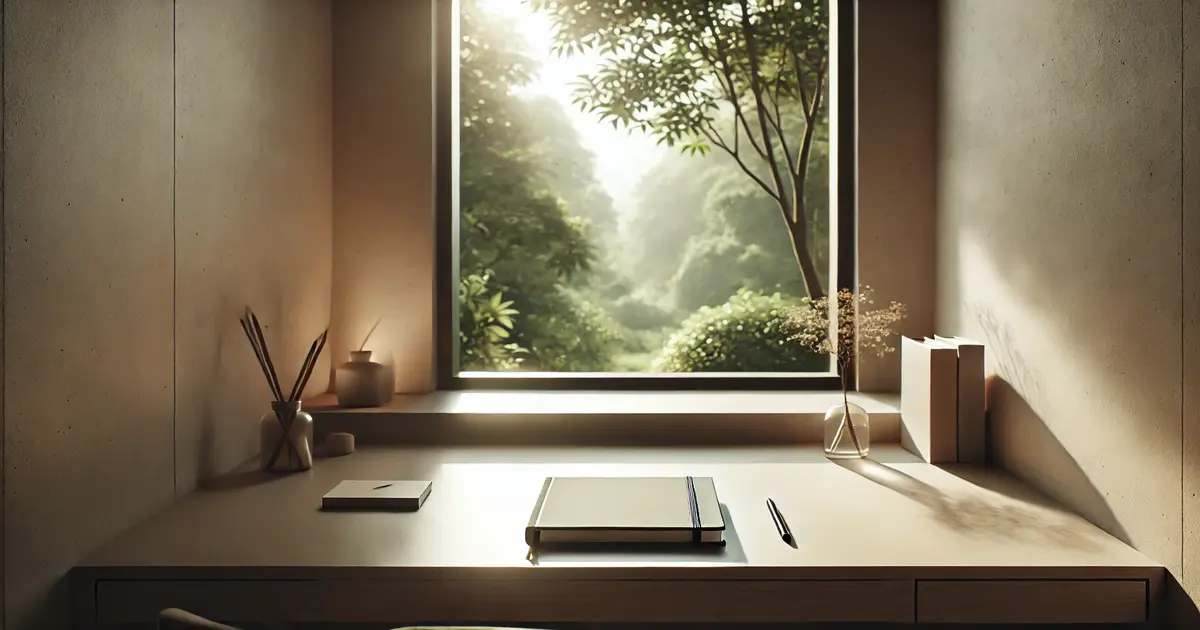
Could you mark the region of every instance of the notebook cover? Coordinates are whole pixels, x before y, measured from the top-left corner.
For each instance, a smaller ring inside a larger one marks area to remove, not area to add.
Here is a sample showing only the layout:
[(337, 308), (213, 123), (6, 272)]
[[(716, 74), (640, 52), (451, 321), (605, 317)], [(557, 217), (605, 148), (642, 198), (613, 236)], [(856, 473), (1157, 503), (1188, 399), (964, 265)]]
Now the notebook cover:
[(563, 532), (570, 532), (574, 542), (587, 544), (594, 533), (599, 538), (617, 536), (628, 543), (660, 542), (724, 543), (716, 540), (705, 540), (719, 537), (725, 526), (713, 480), (707, 477), (651, 477), (633, 478), (611, 477), (551, 477), (544, 481), (525, 532), (526, 542), (532, 546), (543, 543), (542, 532), (551, 532), (561, 541)]
[(327, 510), (348, 509), (365, 509), (413, 511), (419, 509), (431, 492), (432, 485), (430, 481), (394, 480), (344, 480), (322, 497), (322, 508)]

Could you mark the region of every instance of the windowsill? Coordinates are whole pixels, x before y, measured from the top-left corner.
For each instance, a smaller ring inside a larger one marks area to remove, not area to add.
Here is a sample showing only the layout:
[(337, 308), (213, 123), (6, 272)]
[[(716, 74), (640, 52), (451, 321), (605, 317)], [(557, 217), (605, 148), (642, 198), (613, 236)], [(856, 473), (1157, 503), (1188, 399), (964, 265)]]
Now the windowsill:
[[(700, 444), (723, 445), (773, 445), (821, 442), (825, 411), (843, 400), (839, 391), (777, 392), (745, 392), (685, 391), (665, 392), (571, 391), (487, 391), (471, 390), (397, 396), (385, 407), (344, 409), (337, 406), (334, 394), (327, 394), (306, 402), (305, 409), (314, 415), (318, 440), (332, 431), (352, 432), (361, 444), (387, 444), (634, 445), (659, 446)], [(899, 396), (894, 394), (866, 394), (853, 392), (849, 399), (870, 413), (872, 442), (900, 442)]]

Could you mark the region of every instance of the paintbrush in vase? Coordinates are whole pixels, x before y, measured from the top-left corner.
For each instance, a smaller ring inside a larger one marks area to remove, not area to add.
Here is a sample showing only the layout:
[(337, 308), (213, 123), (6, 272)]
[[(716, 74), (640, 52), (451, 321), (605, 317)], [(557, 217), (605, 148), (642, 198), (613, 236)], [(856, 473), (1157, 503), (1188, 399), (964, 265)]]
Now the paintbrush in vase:
[[(313, 341), (298, 373), (288, 398), (286, 402), (293, 403), (298, 402), (314, 370), (327, 339), (328, 328)], [(268, 462), (267, 469), (273, 467), (281, 451), (283, 443), (277, 444)], [(285, 431), (285, 435), (290, 429), (290, 425)], [(285, 440), (290, 444), (290, 440)]]
[[(275, 366), (270, 354), (260, 322), (251, 309), (247, 307), (244, 315), (239, 321), (256, 357), (275, 402), (280, 404), (297, 402), (318, 358), (327, 336), (327, 329), (311, 346), (289, 395), (285, 398)], [(286, 445), (291, 455), (300, 460), (300, 454), (295, 444), (287, 437), (291, 432), (294, 417), (284, 418), (276, 414), (276, 418), (283, 432), (281, 439), (276, 445), (267, 468), (273, 467), (282, 449)]]

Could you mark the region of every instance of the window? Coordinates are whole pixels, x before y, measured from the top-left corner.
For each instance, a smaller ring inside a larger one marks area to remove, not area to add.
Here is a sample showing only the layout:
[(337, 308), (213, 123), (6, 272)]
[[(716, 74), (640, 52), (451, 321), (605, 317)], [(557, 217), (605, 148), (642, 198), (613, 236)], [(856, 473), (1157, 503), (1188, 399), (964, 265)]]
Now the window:
[(838, 286), (854, 286), (853, 221), (853, 3), (849, 0), (442, 0), (439, 5), (438, 97), (439, 375), (440, 387), (707, 388), (836, 388), (836, 368), (828, 357), (810, 355), (788, 339), (781, 317), (788, 307)]

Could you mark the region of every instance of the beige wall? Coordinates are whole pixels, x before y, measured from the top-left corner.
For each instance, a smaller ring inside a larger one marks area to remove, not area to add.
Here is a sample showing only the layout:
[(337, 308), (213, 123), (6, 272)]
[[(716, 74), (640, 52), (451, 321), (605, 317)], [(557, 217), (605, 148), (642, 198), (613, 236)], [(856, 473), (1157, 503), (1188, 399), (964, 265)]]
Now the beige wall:
[(397, 389), (402, 392), (426, 392), (434, 387), (433, 365), (434, 345), (433, 104), (433, 0), (357, 0), (334, 3), (334, 194), (333, 327), (331, 333), (331, 357), (337, 364), (348, 359), (348, 350), (357, 349), (374, 323), (380, 321), (367, 349), (396, 361)]
[(175, 24), (172, 3), (152, 0), (60, 1), (6, 0), (4, 9), (3, 374), (5, 628), (67, 628), (69, 609), (62, 577), (81, 554), (190, 489), (199, 474), (228, 467), (257, 452), (250, 435), (267, 398), (235, 319), (236, 310), (249, 300), (271, 322), (270, 341), (285, 343), (291, 363), (328, 317), (329, 132), (328, 4), (324, 1), (180, 0)]
[[(1183, 576), (1197, 595), (1195, 570), (1196, 536), (1183, 536), (1198, 499), (1183, 500), (1182, 383), (1183, 379), (1181, 288), (1185, 268), (1194, 298), (1196, 259), (1193, 247), (1186, 267), (1181, 260), (1181, 196), (1190, 200), (1191, 225), (1195, 227), (1195, 163), (1181, 171), (1181, 140), (1187, 138), (1189, 160), (1196, 143), (1194, 66), (1188, 70), (1189, 134), (1181, 130), (1181, 1), (955, 0), (944, 3), (939, 177), (939, 329), (986, 340), (990, 352), (989, 427), (993, 456), (1002, 464)], [(1189, 0), (1189, 39), (1195, 38), (1196, 3)], [(1189, 363), (1190, 401), (1196, 396), (1194, 366)], [(1196, 300), (1189, 299), (1189, 318), (1196, 319)], [(1193, 360), (1196, 333), (1189, 327)]]
[(1183, 116), (1183, 289), (1184, 306), (1183, 319), (1184, 344), (1183, 367), (1183, 504), (1184, 529), (1183, 566), (1183, 584), (1193, 600), (1200, 601), (1200, 0), (1184, 0)]
[[(858, 218), (858, 283), (873, 287), (877, 306), (896, 301), (906, 304), (908, 314), (897, 331), (908, 336), (932, 336), (935, 332), (936, 220), (936, 167), (938, 4), (935, 0), (860, 0), (858, 22)], [(858, 380), (859, 390), (871, 392), (899, 392), (899, 352), (880, 358), (868, 355), (861, 358)]]
[(100, 3), (83, 0), (55, 2), (4, 2), (5, 216), (5, 382), (5, 517), (6, 628), (64, 627), (69, 612), (51, 605), (63, 603), (66, 587), (59, 579), (80, 554), (167, 503), (174, 495), (172, 475), (172, 125), (171, 4), (151, 1)]
[[(321, 0), (201, 0), (177, 4), (176, 305), (176, 421), (177, 489), (186, 493), (198, 478), (239, 464), (258, 451), (256, 418), (270, 395), (237, 319), (248, 303), (267, 327), (265, 334), (286, 391), (312, 342), (329, 323), (331, 258), (331, 119), (330, 4)], [(306, 390), (320, 393), (327, 389), (329, 359), (326, 353)]]

